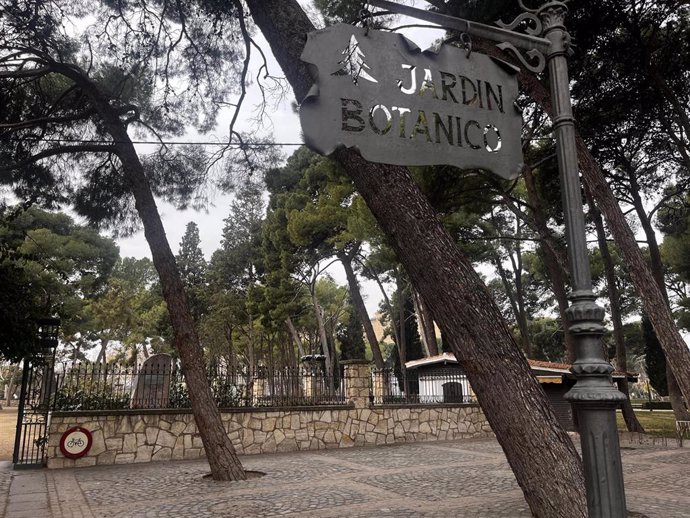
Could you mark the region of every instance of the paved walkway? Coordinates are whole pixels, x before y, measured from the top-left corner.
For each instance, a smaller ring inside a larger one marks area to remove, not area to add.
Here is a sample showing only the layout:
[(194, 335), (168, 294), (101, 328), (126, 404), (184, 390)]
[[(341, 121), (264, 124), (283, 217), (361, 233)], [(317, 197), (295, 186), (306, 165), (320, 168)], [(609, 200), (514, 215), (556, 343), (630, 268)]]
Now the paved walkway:
[[(189, 461), (57, 470), (12, 471), (8, 462), (0, 466), (0, 515), (8, 518), (89, 517), (269, 517), (273, 516), (314, 517), (505, 517), (514, 518), (530, 516), (527, 506), (496, 440), (481, 440), (420, 443), (370, 448), (248, 456), (241, 458), (246, 469), (264, 471), (266, 476), (242, 482), (217, 483), (203, 476), (209, 471), (206, 462)], [(657, 448), (633, 445), (622, 448), (628, 508), (653, 518), (690, 517), (690, 448)]]

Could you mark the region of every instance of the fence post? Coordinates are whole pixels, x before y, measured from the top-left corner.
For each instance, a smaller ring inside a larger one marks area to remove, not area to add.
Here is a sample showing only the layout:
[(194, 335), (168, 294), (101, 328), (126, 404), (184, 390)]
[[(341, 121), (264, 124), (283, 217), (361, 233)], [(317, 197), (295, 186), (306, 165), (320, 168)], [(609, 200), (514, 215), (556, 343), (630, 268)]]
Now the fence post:
[(346, 360), (341, 362), (344, 367), (345, 395), (346, 400), (354, 405), (355, 408), (364, 408), (368, 407), (370, 403), (371, 381), (371, 377), (370, 362), (366, 360)]

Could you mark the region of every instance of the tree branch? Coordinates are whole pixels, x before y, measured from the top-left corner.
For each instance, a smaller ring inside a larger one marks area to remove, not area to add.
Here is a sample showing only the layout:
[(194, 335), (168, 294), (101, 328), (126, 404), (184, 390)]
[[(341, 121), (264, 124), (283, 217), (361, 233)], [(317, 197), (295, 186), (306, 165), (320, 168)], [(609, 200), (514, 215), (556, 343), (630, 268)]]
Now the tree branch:
[(116, 147), (112, 145), (83, 144), (85, 145), (62, 146), (45, 150), (17, 163), (0, 166), (0, 172), (17, 170), (49, 157), (63, 154), (86, 153), (112, 153), (116, 152)]

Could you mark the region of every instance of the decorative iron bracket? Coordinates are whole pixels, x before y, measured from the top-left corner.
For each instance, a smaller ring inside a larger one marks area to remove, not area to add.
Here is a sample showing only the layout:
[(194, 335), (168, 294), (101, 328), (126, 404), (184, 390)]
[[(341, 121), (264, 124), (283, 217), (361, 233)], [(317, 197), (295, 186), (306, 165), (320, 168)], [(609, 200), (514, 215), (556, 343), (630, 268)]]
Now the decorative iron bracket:
[[(533, 72), (540, 72), (544, 69), (546, 61), (545, 56), (551, 50), (551, 42), (540, 35), (542, 24), (536, 12), (526, 9), (521, 2), (521, 7), (531, 12), (521, 13), (511, 24), (500, 24), (500, 27), (482, 24), (429, 11), (422, 10), (385, 0), (368, 0), (368, 4), (400, 14), (410, 16), (476, 37), (501, 42), (497, 45), (499, 49), (512, 52), (525, 68)], [(525, 30), (526, 34), (516, 32), (511, 29), (521, 24), (527, 26)], [(525, 51), (530, 61), (521, 54), (520, 50)]]
[(534, 73), (538, 73), (543, 71), (545, 67), (546, 61), (544, 54), (536, 49), (529, 50), (526, 53), (532, 61), (536, 60), (536, 64), (530, 64), (515, 46), (510, 43), (504, 42), (495, 46), (504, 51), (510, 51), (520, 62), (522, 66)]

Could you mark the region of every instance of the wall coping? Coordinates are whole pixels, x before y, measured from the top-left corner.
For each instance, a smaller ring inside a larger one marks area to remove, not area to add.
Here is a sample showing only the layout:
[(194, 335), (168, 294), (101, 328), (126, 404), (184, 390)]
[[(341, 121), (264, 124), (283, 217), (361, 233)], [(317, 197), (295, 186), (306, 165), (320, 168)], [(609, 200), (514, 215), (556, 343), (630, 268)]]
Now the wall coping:
[[(182, 414), (194, 414), (190, 408), (169, 409), (145, 409), (140, 409), (88, 410), (62, 411), (54, 411), (50, 413), (54, 417), (104, 416), (113, 415), (159, 415)], [(252, 413), (265, 412), (288, 411), (312, 411), (335, 410), (350, 410), (355, 407), (352, 403), (339, 405), (283, 406), (251, 407), (223, 407), (219, 408), (221, 413)]]
[[(178, 409), (130, 409), (96, 410), (54, 411), (50, 414), (54, 417), (106, 416), (111, 415), (159, 415), (182, 414), (193, 414), (192, 410), (187, 408)], [(264, 407), (228, 407), (219, 409), (221, 413), (256, 413), (260, 412), (299, 411), (349, 410), (354, 408), (354, 404), (345, 404), (341, 405), (284, 406)], [(442, 408), (479, 408), (479, 403), (436, 403), (432, 404), (424, 403), (403, 403), (399, 404), (384, 404), (368, 405), (369, 409)]]
[(431, 404), (427, 403), (402, 403), (396, 404), (393, 403), (389, 404), (378, 404), (369, 406), (373, 409), (378, 408), (396, 409), (413, 408), (417, 409), (422, 408), (480, 408), (479, 403), (435, 403)]

